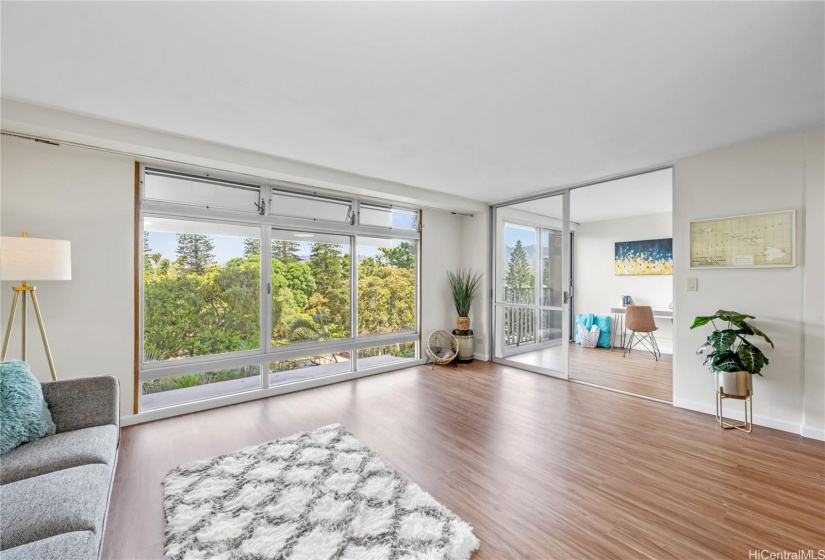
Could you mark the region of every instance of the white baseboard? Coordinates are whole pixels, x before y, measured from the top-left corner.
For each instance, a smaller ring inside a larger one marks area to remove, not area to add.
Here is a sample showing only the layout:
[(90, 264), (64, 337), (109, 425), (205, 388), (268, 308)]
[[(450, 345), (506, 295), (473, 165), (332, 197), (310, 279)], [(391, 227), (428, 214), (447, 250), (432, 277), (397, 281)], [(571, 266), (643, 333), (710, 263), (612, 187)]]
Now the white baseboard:
[(487, 354), (475, 353), (473, 357), (477, 360), (484, 361), (489, 361), (489, 354)]
[[(805, 437), (811, 437), (821, 439), (808, 433), (815, 433), (815, 430), (805, 430), (803, 425), (757, 414), (753, 414), (753, 424), (801, 435)], [(674, 398), (673, 405), (677, 407), (695, 411), (715, 416), (716, 412), (715, 404)], [(725, 403), (724, 413), (726, 418), (738, 421), (744, 421), (744, 405), (742, 401), (736, 401), (732, 399)]]
[(821, 428), (816, 428), (809, 426), (803, 424), (800, 433), (805, 437), (816, 439), (821, 441), (825, 441), (825, 429)]

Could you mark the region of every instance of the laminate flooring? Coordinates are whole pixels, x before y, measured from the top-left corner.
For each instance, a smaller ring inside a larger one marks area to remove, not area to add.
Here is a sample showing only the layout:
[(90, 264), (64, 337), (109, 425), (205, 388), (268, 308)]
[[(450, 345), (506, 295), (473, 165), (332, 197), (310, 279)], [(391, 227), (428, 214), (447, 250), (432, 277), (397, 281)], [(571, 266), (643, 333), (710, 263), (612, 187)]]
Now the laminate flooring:
[(752, 434), (720, 430), (712, 416), (478, 360), (457, 368), (420, 366), (308, 390), (124, 428), (104, 544), (104, 559), (162, 559), (164, 528), (161, 480), (176, 465), (338, 422), (472, 526), (482, 544), (473, 559), (720, 558), (748, 559), (749, 550), (790, 551), (825, 548), (825, 443), (756, 425)]

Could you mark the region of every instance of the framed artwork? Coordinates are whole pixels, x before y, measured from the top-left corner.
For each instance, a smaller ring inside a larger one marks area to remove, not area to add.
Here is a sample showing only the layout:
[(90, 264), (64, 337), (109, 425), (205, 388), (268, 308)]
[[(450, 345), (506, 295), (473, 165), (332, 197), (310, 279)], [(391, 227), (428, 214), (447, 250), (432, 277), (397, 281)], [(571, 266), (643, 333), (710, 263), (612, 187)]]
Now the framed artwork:
[(641, 275), (672, 275), (673, 267), (672, 238), (663, 239), (615, 242), (614, 272), (618, 276)]
[(691, 221), (690, 226), (690, 269), (718, 268), (762, 268), (795, 267), (795, 209), (785, 211)]

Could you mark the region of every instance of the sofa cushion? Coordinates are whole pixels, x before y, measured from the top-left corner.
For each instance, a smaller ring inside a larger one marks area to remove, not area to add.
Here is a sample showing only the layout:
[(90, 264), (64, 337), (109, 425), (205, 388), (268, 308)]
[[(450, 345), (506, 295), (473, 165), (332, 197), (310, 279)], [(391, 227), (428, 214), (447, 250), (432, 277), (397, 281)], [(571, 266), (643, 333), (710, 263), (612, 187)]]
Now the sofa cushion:
[(108, 503), (108, 494), (113, 470), (109, 465), (95, 464), (70, 468), (0, 486), (0, 507), (2, 511), (0, 518), (0, 549), (4, 550), (73, 531), (92, 531), (98, 546), (101, 540), (103, 524)]
[(99, 544), (95, 534), (89, 531), (75, 531), (47, 538), (2, 551), (2, 560), (86, 560), (99, 558)]
[(27, 363), (17, 360), (0, 362), (0, 454), (5, 453), (24, 443), (55, 433), (56, 427), (52, 420), (51, 414), (44, 398), (40, 384), (30, 371)]
[(5, 484), (68, 468), (90, 464), (103, 464), (113, 466), (118, 442), (118, 428), (112, 424), (55, 434), (20, 446), (0, 456), (0, 484)]

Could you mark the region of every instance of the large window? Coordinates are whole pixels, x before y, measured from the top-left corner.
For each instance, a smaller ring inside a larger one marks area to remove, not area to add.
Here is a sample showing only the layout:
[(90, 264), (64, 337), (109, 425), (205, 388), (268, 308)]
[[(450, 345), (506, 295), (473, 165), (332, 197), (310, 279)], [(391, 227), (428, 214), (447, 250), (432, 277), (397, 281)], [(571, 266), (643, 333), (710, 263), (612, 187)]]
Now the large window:
[(251, 243), (260, 245), (260, 230), (252, 227), (163, 218), (145, 218), (144, 223), (143, 307), (144, 325), (144, 361), (149, 362), (176, 360), (189, 357), (230, 353), (260, 348), (260, 255), (249, 255), (245, 248)]
[(140, 278), (140, 411), (293, 384), (325, 377), (339, 379), (377, 368), (400, 367), (419, 358), (418, 311), (419, 211), (317, 194), (280, 185), (255, 185), (144, 168), (142, 172), (140, 213), (143, 237), (143, 255)]
[(387, 239), (359, 237), (357, 250), (358, 254), (358, 334), (362, 336), (415, 330), (416, 320), (416, 244), (415, 240)]
[(344, 339), (351, 337), (351, 324), (350, 237), (318, 233), (272, 230), (272, 344), (276, 346)]

